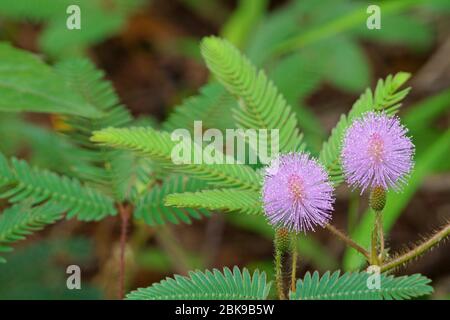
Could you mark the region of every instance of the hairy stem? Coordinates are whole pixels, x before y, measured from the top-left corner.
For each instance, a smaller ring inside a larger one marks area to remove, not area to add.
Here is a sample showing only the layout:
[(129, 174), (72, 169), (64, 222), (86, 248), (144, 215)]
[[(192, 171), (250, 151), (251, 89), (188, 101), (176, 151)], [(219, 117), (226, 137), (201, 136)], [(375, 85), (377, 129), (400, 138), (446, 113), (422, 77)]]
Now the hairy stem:
[(424, 241), (413, 249), (404, 254), (397, 257), (388, 262), (381, 267), (381, 273), (397, 267), (419, 256), (436, 245), (441, 241), (450, 235), (450, 220), (447, 224), (428, 239)]
[(363, 255), (366, 259), (366, 260), (370, 261), (370, 256), (368, 251), (358, 244), (347, 235), (330, 224), (327, 224), (325, 228), (344, 242), (350, 247), (351, 247)]
[(280, 300), (285, 300), (286, 298), (284, 291), (283, 277), (282, 266), (282, 253), (280, 250), (276, 250), (275, 255), (275, 261), (276, 277), (276, 281), (278, 296)]
[(371, 189), (369, 200), (369, 204), (372, 209), (375, 213), (375, 219), (374, 226), (372, 234), (371, 253), (371, 261), (370, 261), (372, 265), (381, 265), (384, 257), (384, 234), (382, 220), (382, 211), (386, 204), (386, 190), (381, 186), (376, 186)]
[(371, 245), (370, 260), (370, 264), (373, 265), (379, 265), (378, 252), (377, 248), (378, 240), (378, 230), (375, 223), (373, 229), (371, 239)]
[(383, 262), (385, 245), (384, 241), (384, 234), (382, 218), (382, 212), (377, 210), (376, 215), (376, 226), (379, 244), (378, 262), (381, 263)]
[(276, 230), (274, 243), (275, 251), (275, 270), (276, 282), (278, 294), (280, 300), (286, 300), (286, 295), (284, 285), (284, 262), (289, 252), (291, 236), (288, 230), (284, 228), (280, 228)]
[(118, 295), (119, 299), (123, 299), (125, 292), (125, 258), (127, 239), (127, 235), (129, 220), (131, 213), (132, 209), (130, 205), (124, 204), (118, 204), (118, 207), (121, 220), (120, 248), (119, 276), (119, 293)]
[(295, 293), (296, 287), (296, 277), (297, 263), (298, 257), (297, 240), (295, 234), (292, 235), (291, 244), (291, 257), (292, 261), (291, 276), (291, 291)]

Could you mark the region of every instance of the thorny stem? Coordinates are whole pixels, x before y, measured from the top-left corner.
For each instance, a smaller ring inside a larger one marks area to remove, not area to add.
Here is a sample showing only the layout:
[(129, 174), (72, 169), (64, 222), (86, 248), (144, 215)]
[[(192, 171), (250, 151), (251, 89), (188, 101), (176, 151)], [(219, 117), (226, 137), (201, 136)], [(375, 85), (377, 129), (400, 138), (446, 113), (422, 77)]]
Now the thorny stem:
[(296, 273), (298, 256), (297, 245), (297, 240), (295, 234), (292, 234), (291, 245), (291, 255), (292, 261), (291, 280), (291, 291), (294, 292), (295, 292), (296, 288)]
[(125, 292), (125, 255), (126, 251), (127, 235), (129, 220), (131, 213), (132, 207), (126, 204), (118, 204), (118, 207), (121, 220), (120, 248), (119, 276), (119, 296), (118, 294), (119, 299), (123, 299)]
[(353, 248), (360, 253), (369, 261), (372, 260), (368, 251), (358, 244), (348, 236), (330, 224), (327, 224), (325, 228), (344, 242), (349, 246)]
[(410, 260), (415, 258), (422, 254), (436, 245), (442, 240), (450, 235), (450, 220), (442, 229), (438, 231), (432, 236), (430, 238), (406, 253), (393, 259), (381, 267), (381, 273), (397, 267), (409, 261)]

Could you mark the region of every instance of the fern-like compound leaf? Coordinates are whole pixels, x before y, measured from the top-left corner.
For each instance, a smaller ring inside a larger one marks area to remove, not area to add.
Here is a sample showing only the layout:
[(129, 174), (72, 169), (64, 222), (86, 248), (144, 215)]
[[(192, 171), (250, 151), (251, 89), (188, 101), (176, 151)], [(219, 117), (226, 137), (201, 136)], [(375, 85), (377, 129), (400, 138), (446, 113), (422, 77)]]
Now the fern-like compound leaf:
[(401, 72), (393, 76), (389, 75), (385, 80), (379, 80), (374, 93), (368, 88), (354, 104), (348, 115), (342, 115), (334, 129), (333, 129), (329, 138), (323, 145), (319, 158), (321, 162), (327, 169), (331, 179), (336, 186), (340, 184), (344, 179), (343, 174), (340, 156), (341, 156), (342, 142), (346, 131), (353, 121), (366, 112), (371, 111), (381, 111), (385, 112), (389, 115), (394, 115), (401, 106), (401, 102), (409, 92), (410, 88), (399, 90), (409, 78), (409, 74)]
[(169, 207), (164, 204), (164, 198), (171, 193), (177, 193), (187, 191), (199, 190), (207, 187), (204, 182), (193, 179), (187, 179), (180, 175), (169, 177), (163, 181), (161, 185), (152, 186), (151, 190), (141, 197), (136, 205), (135, 214), (136, 218), (141, 218), (150, 226), (162, 225), (169, 222), (177, 225), (180, 221), (185, 223), (190, 224), (192, 218), (199, 219), (203, 216), (209, 216), (209, 212), (206, 210), (201, 208), (197, 209), (191, 206)]
[(381, 274), (378, 285), (375, 279), (377, 275), (364, 272), (348, 272), (341, 275), (339, 270), (332, 273), (326, 272), (321, 278), (316, 270), (312, 275), (308, 271), (303, 278), (297, 281), (296, 290), (290, 293), (290, 300), (370, 300), (393, 299), (400, 300), (409, 299), (429, 294), (434, 290), (428, 284), (432, 281), (419, 274), (408, 276), (395, 277), (392, 275)]
[(212, 128), (222, 130), (230, 129), (234, 128), (234, 121), (229, 112), (223, 112), (237, 105), (232, 96), (218, 83), (210, 83), (201, 88), (199, 94), (184, 100), (182, 104), (176, 107), (165, 122), (161, 125), (163, 129), (170, 132), (179, 128), (185, 128), (193, 133), (193, 126), (195, 121), (202, 121), (202, 127), (206, 129)]
[[(168, 132), (160, 132), (151, 128), (108, 128), (100, 131), (94, 132), (92, 139), (93, 141), (114, 147), (136, 151), (168, 166), (175, 171), (190, 175), (197, 179), (204, 180), (213, 185), (221, 187), (233, 187), (247, 189), (260, 190), (260, 177), (257, 172), (246, 165), (240, 164), (231, 165), (227, 164), (189, 164), (173, 164), (172, 153), (178, 143), (173, 142)], [(215, 150), (218, 154), (221, 151)], [(195, 145), (192, 141), (191, 146)]]
[(241, 273), (238, 267), (234, 267), (232, 272), (229, 268), (224, 268), (222, 272), (216, 269), (204, 272), (198, 271), (191, 271), (187, 277), (176, 275), (172, 278), (168, 278), (147, 288), (142, 288), (132, 292), (127, 295), (127, 300), (213, 300), (217, 299), (222, 300), (261, 300), (266, 299), (270, 289), (271, 284), (266, 282), (266, 274), (257, 270), (252, 275), (245, 267)]
[[(62, 206), (56, 204), (50, 203), (35, 207), (31, 207), (29, 203), (20, 203), (6, 209), (0, 215), (0, 252), (5, 252), (11, 250), (10, 244), (24, 239), (29, 235), (44, 228), (47, 225), (53, 224), (63, 216), (64, 210)], [(5, 262), (5, 260), (0, 256), (0, 262)]]
[(217, 210), (228, 212), (240, 212), (248, 214), (261, 214), (262, 210), (260, 194), (254, 191), (250, 190), (224, 189), (213, 189), (195, 192), (175, 193), (171, 194), (166, 197), (165, 204), (169, 206), (199, 208), (204, 208), (212, 211)]
[(131, 123), (132, 117), (126, 107), (120, 104), (119, 98), (110, 82), (104, 79), (104, 73), (97, 69), (88, 59), (69, 59), (57, 65), (56, 70), (62, 75), (74, 92), (78, 93), (88, 103), (102, 113), (102, 117), (94, 118), (71, 116), (60, 119), (59, 129), (80, 149), (81, 158), (78, 165), (72, 167), (73, 174), (82, 180), (90, 183), (109, 193), (120, 202), (127, 198), (128, 182), (134, 171), (134, 160), (131, 154), (125, 152), (102, 147), (90, 141), (91, 132), (108, 127), (124, 127)]
[(49, 171), (31, 167), (26, 161), (16, 159), (12, 158), (10, 162), (0, 153), (0, 198), (7, 198), (12, 203), (16, 203), (32, 199), (33, 203), (37, 203), (48, 202), (60, 205), (67, 214), (68, 219), (76, 216), (79, 220), (99, 220), (108, 215), (112, 215), (116, 213), (112, 199), (94, 189), (82, 185), (78, 180), (59, 175)]
[(233, 109), (233, 115), (239, 127), (246, 129), (258, 129), (279, 130), (279, 150), (285, 152), (302, 150), (304, 146), (302, 142), (303, 138), (299, 131), (297, 124), (297, 119), (291, 108), (275, 86), (267, 77), (262, 70), (258, 71), (252, 63), (245, 57), (232, 44), (225, 40), (215, 37), (206, 37), (201, 44), (201, 51), (207, 65), (210, 70), (232, 95), (238, 100), (240, 107)]

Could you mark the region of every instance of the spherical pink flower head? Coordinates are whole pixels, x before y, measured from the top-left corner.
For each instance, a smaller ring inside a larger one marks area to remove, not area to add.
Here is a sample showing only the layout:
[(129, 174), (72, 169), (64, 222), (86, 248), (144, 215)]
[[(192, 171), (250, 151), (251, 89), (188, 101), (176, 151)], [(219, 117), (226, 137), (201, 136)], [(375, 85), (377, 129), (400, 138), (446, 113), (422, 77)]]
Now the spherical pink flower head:
[(323, 227), (330, 221), (334, 201), (332, 184), (328, 181), (328, 176), (324, 168), (306, 154), (298, 153), (292, 153), (281, 156), (274, 160), (266, 170), (265, 175), (263, 189), (263, 204), (266, 216), (272, 225), (287, 228), (296, 232), (312, 230), (318, 225)]
[(368, 112), (360, 119), (355, 121), (347, 131), (344, 139), (342, 153), (342, 162), (345, 176), (347, 181), (351, 186), (362, 189), (361, 194), (366, 188), (382, 187), (386, 190), (390, 187), (398, 191), (401, 184), (405, 182), (406, 178), (413, 168), (413, 162), (414, 146), (410, 138), (406, 136), (407, 130), (400, 122), (398, 117), (390, 117), (383, 113)]

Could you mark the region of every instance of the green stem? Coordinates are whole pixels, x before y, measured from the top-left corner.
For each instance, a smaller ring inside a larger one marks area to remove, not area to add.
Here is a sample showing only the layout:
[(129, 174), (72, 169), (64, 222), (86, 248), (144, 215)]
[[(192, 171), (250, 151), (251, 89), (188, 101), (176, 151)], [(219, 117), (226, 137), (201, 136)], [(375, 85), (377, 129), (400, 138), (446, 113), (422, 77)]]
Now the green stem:
[(450, 222), (448, 222), (442, 229), (438, 231), (430, 238), (414, 248), (408, 252), (393, 259), (385, 264), (381, 268), (381, 273), (397, 267), (419, 256), (436, 245), (441, 241), (450, 235)]

